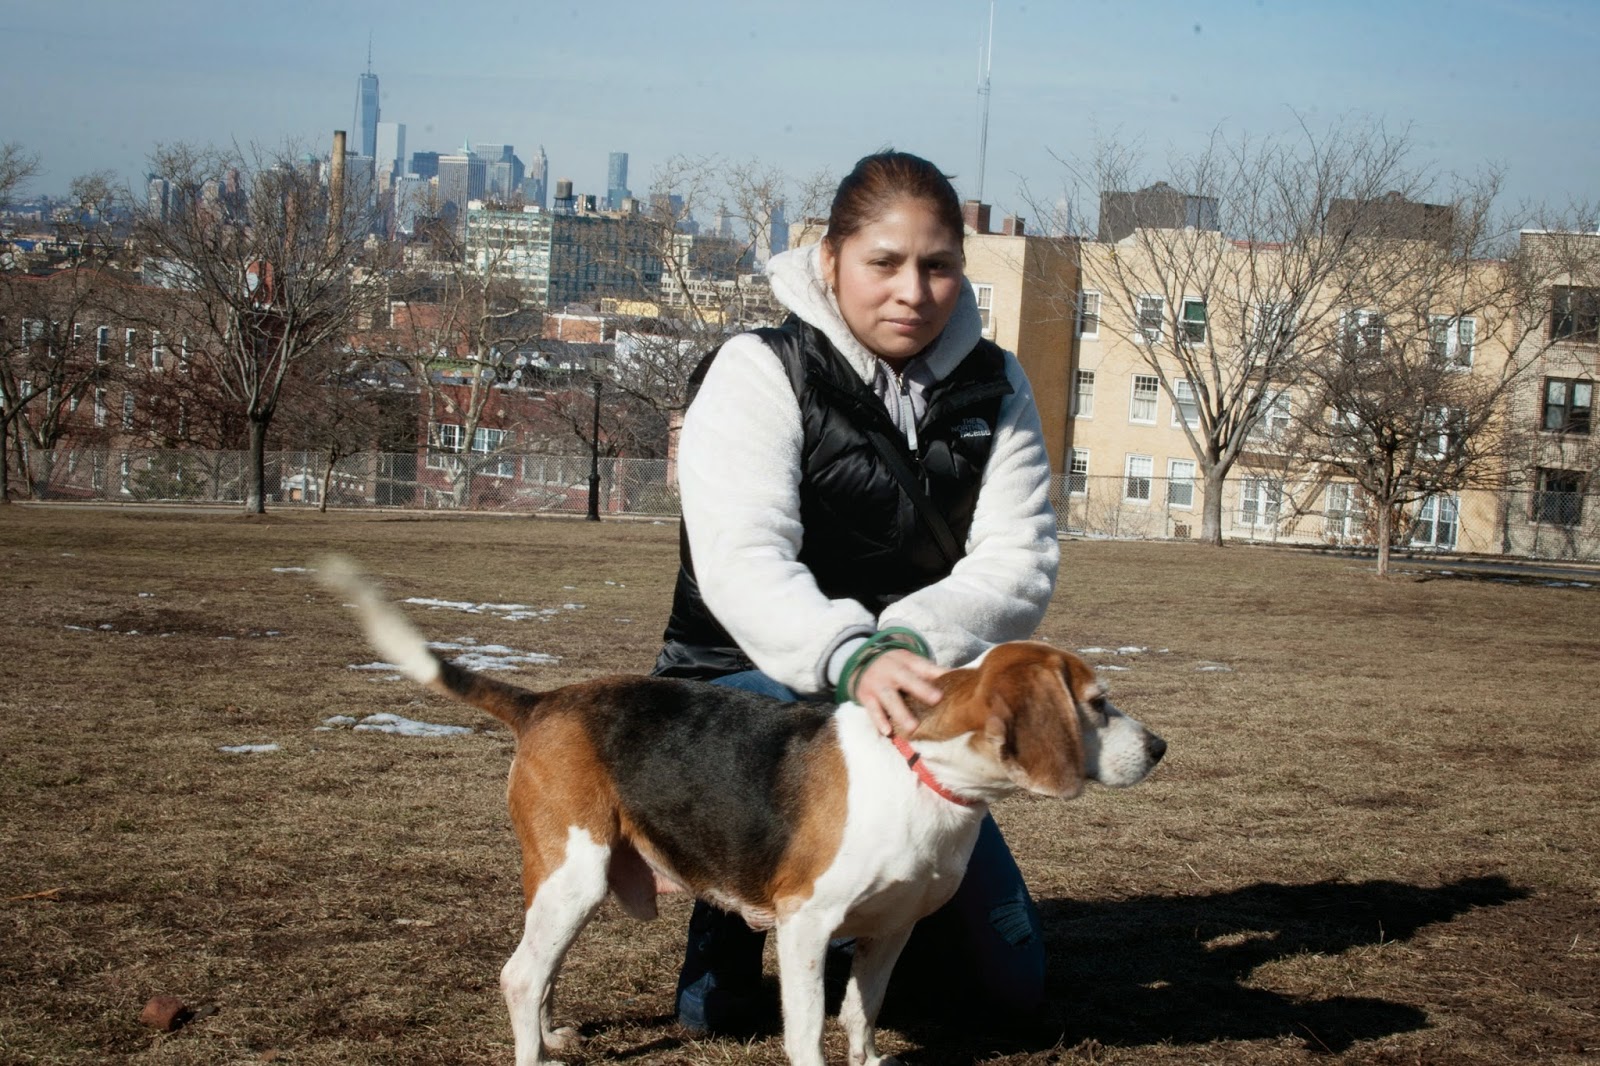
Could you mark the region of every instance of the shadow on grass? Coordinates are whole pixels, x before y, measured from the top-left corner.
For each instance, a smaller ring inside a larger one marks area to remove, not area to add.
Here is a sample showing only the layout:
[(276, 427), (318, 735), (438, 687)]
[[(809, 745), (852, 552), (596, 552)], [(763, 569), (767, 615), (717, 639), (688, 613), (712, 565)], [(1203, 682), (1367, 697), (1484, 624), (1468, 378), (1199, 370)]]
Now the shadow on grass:
[(982, 1012), (949, 1010), (940, 1013), (909, 1007), (891, 1021), (924, 1050), (907, 1057), (912, 1062), (952, 1061), (949, 1056), (998, 1051), (1043, 1050), (1059, 1040), (1068, 1048), (1088, 1042), (1125, 1047), (1167, 1043), (1185, 1045), (1223, 1041), (1298, 1038), (1312, 1051), (1338, 1052), (1358, 1042), (1426, 1027), (1426, 1013), (1412, 1005), (1362, 996), (1296, 997), (1248, 985), (1257, 967), (1297, 956), (1334, 956), (1354, 948), (1408, 940), (1426, 926), (1449, 921), (1476, 908), (1505, 905), (1530, 894), (1500, 877), (1467, 878), (1429, 889), (1390, 881), (1261, 884), (1218, 894), (1136, 897), (1117, 901), (1082, 903), (1067, 899), (1040, 901), (1049, 962), (1047, 991), (1057, 1022), (1052, 1032), (1006, 1033), (999, 1024), (980, 1035)]

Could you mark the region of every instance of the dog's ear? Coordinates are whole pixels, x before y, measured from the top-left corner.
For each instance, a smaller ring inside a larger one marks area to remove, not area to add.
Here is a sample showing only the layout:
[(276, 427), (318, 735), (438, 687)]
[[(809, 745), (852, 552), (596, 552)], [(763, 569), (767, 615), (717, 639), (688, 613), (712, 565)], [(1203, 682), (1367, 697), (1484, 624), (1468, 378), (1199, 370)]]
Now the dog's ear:
[(987, 712), (985, 737), (998, 747), (998, 754), (1015, 782), (1032, 792), (1066, 799), (1080, 794), (1084, 785), (1084, 752), (1076, 707), (1060, 662), (1052, 655), (1020, 655), (992, 656), (981, 666), (979, 690)]

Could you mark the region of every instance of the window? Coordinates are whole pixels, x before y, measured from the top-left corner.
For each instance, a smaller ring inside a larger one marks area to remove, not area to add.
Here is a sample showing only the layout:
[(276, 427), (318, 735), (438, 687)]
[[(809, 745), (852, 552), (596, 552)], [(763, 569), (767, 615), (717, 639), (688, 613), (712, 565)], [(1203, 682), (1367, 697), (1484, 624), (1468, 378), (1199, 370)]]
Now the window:
[(1159, 390), (1159, 379), (1152, 375), (1133, 375), (1129, 418), (1130, 422), (1155, 425)]
[(1207, 312), (1205, 300), (1185, 297), (1181, 310), (1182, 339), (1188, 344), (1201, 345), (1206, 344), (1207, 334)]
[(163, 369), (165, 358), (165, 347), (162, 341), (162, 334), (158, 331), (151, 331), (151, 348), (150, 353), (152, 370), (159, 371)]
[(1172, 423), (1174, 427), (1180, 425), (1180, 420), (1191, 427), (1198, 427), (1200, 423), (1198, 403), (1192, 383), (1186, 379), (1173, 381), (1174, 397), (1174, 405), (1172, 415)]
[(993, 285), (987, 284), (973, 283), (973, 287), (980, 318), (983, 336), (992, 338), (994, 334), (994, 326), (992, 313), (993, 307)]
[(1347, 313), (1342, 321), (1347, 354), (1353, 356), (1375, 356), (1381, 353), (1384, 339), (1385, 323), (1384, 316), (1378, 312), (1359, 311)]
[(1135, 339), (1142, 339), (1150, 343), (1160, 343), (1163, 333), (1164, 307), (1164, 298), (1156, 295), (1143, 295), (1138, 298), (1137, 307), (1137, 323), (1140, 334)]
[(1290, 427), (1291, 413), (1291, 401), (1289, 395), (1281, 390), (1272, 390), (1262, 394), (1257, 403), (1257, 418), (1248, 435), (1250, 439), (1261, 441), (1279, 441), (1286, 435)]
[(428, 468), (455, 471), (458, 467), (458, 461), (451, 456), (462, 452), (464, 435), (462, 425), (442, 423), (433, 425), (431, 434), (432, 440), (426, 463)]
[(1455, 369), (1467, 369), (1472, 366), (1475, 337), (1475, 320), (1471, 318), (1453, 318), (1446, 316), (1431, 316), (1429, 320), (1429, 353), (1434, 362)]
[(1291, 351), (1296, 320), (1288, 304), (1280, 303), (1266, 303), (1255, 308), (1254, 325), (1255, 335), (1254, 342), (1257, 350), (1264, 355)]
[(1088, 489), (1089, 452), (1074, 448), (1070, 450), (1069, 463), (1068, 486), (1069, 495), (1076, 496), (1086, 496)]
[(1447, 407), (1430, 407), (1425, 410), (1422, 427), (1423, 431), (1418, 449), (1418, 457), (1425, 460), (1437, 461), (1446, 457), (1451, 452), (1452, 430), (1452, 410)]
[(1194, 499), (1194, 478), (1196, 466), (1194, 460), (1169, 459), (1168, 474), (1167, 502), (1169, 506), (1181, 508), (1192, 508)]
[(1086, 290), (1079, 293), (1077, 299), (1077, 334), (1080, 338), (1097, 339), (1099, 330), (1101, 294), (1096, 291)]
[(1327, 535), (1336, 541), (1345, 542), (1358, 539), (1362, 531), (1364, 507), (1359, 486), (1353, 483), (1330, 483), (1327, 490), (1324, 514), (1324, 528)]
[(1588, 380), (1546, 378), (1544, 384), (1541, 426), (1544, 431), (1583, 435), (1588, 435), (1590, 431), (1593, 382)]
[(1130, 454), (1126, 457), (1124, 495), (1124, 499), (1131, 502), (1148, 502), (1151, 498), (1153, 471), (1153, 458), (1148, 456)]
[(110, 328), (105, 326), (99, 326), (96, 333), (95, 360), (97, 364), (103, 364), (107, 362), (109, 357), (109, 348)]
[(97, 387), (94, 392), (93, 422), (96, 427), (103, 427), (107, 426), (108, 416), (106, 401), (106, 389)]
[[(472, 451), (475, 455), (488, 456), (498, 452), (509, 442), (510, 434), (507, 430), (479, 428), (473, 432)], [(488, 476), (509, 478), (515, 475), (515, 458), (508, 456), (502, 456), (485, 463), (479, 463), (478, 471)]]
[(1283, 488), (1281, 479), (1265, 477), (1244, 478), (1241, 483), (1240, 512), (1240, 523), (1245, 526), (1270, 528), (1276, 525), (1281, 511)]
[(1427, 497), (1421, 502), (1411, 534), (1411, 545), (1447, 549), (1455, 548), (1458, 530), (1459, 500), (1455, 495), (1437, 495)]
[(1532, 521), (1570, 527), (1578, 526), (1582, 516), (1583, 490), (1583, 473), (1576, 471), (1541, 468), (1538, 472), (1537, 489), (1533, 497)]
[(1075, 418), (1090, 418), (1093, 414), (1095, 379), (1095, 371), (1079, 369), (1074, 375), (1072, 413)]
[(129, 328), (125, 330), (124, 355), (124, 364), (131, 367), (135, 365), (136, 330)]
[(134, 424), (135, 404), (135, 398), (132, 392), (125, 392), (123, 396), (121, 426), (122, 430), (131, 430)]
[(1568, 286), (1557, 286), (1552, 288), (1552, 307), (1550, 323), (1550, 340), (1590, 344), (1600, 343), (1600, 289)]
[(119, 492), (124, 495), (131, 495), (131, 458), (125, 453), (121, 453), (119, 460)]

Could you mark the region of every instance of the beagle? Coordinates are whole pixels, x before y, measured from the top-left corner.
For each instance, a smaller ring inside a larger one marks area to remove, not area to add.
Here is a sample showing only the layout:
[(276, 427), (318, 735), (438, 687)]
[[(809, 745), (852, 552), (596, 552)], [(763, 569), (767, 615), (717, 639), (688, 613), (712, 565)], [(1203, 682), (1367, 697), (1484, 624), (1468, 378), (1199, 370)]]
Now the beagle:
[(916, 921), (946, 903), (960, 883), (987, 805), (1018, 790), (1071, 799), (1090, 779), (1116, 788), (1138, 783), (1163, 756), (1166, 742), (1114, 708), (1083, 660), (1039, 642), (994, 647), (975, 666), (950, 671), (936, 681), (945, 697), (934, 706), (916, 706), (921, 724), (910, 738), (884, 739), (858, 704), (786, 703), (710, 684), (640, 676), (608, 677), (537, 694), (469, 671), (436, 657), (416, 630), (343, 560), (322, 566), (324, 579), (351, 598), (375, 647), (412, 679), (489, 712), (512, 727), (518, 741), (509, 776), (509, 809), (521, 847), (525, 913), (524, 936), (500, 975), (515, 1037), (515, 1066), (534, 1066), (578, 1039), (574, 1030), (551, 1025), (555, 974), (568, 948), (609, 892), (635, 919), (655, 918), (658, 878), (777, 932), (786, 1055), (797, 1066), (821, 1066), (824, 1016), (823, 961), (830, 938), (856, 937), (853, 966), (841, 1011), (853, 1065), (879, 1065), (873, 1030), (890, 972)]

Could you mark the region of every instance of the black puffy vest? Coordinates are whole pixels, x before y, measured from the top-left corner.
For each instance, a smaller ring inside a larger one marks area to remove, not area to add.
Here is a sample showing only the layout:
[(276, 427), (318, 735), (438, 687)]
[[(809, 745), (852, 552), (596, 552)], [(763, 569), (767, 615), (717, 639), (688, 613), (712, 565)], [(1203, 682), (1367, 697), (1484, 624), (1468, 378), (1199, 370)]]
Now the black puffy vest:
[[(991, 342), (981, 340), (952, 373), (929, 389), (926, 409), (917, 431), (919, 450), (913, 455), (879, 399), (820, 331), (792, 316), (780, 328), (755, 331), (785, 366), (797, 398), (803, 430), (800, 496), (803, 537), (799, 556), (829, 598), (854, 598), (875, 615), (900, 598), (947, 576), (958, 559), (948, 556), (869, 438), (869, 431), (884, 434), (921, 481), (922, 488), (960, 546), (965, 544), (1002, 400), (1013, 391), (1006, 377), (1004, 352)], [(685, 530), (680, 533), (680, 569), (663, 646), (654, 671), (658, 675), (708, 679), (754, 668), (700, 598)], [(703, 360), (692, 381), (698, 383), (716, 355), (715, 350)]]

